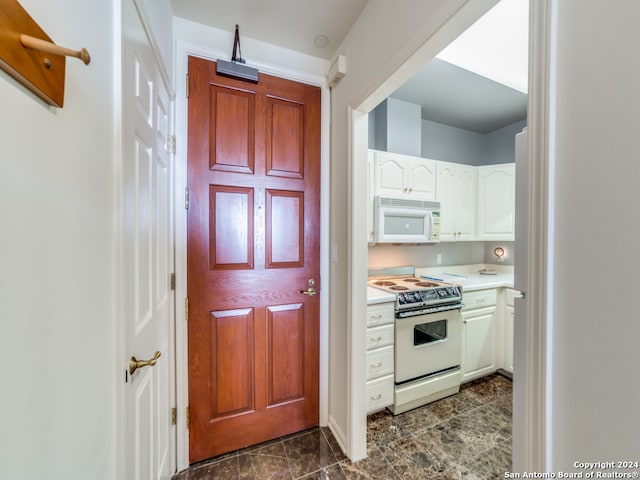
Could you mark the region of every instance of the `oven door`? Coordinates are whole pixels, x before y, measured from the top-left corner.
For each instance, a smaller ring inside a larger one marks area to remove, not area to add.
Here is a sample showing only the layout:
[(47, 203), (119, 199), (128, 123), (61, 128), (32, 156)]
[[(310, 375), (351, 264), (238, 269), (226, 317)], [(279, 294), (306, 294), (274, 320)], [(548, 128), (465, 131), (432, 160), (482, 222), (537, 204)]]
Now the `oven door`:
[(395, 319), (395, 380), (396, 384), (408, 381), (436, 373), (448, 369), (460, 366), (462, 353), (462, 322), (460, 309)]

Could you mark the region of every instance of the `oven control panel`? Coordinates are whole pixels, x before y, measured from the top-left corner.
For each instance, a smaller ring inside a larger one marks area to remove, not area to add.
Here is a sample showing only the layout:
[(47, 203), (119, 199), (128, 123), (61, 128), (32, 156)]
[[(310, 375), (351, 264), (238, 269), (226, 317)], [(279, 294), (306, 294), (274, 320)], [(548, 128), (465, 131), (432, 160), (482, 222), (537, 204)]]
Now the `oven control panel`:
[(460, 301), (462, 298), (462, 292), (458, 286), (444, 286), (426, 290), (419, 290), (397, 293), (397, 301), (398, 307), (403, 309), (406, 308), (448, 303)]

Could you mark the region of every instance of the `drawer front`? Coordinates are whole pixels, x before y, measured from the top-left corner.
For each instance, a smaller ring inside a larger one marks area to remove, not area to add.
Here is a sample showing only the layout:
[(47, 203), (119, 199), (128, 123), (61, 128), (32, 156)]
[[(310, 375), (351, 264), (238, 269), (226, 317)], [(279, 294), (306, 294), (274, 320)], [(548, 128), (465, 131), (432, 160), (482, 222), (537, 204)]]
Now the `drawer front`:
[(367, 382), (367, 414), (393, 404), (394, 382), (393, 375), (390, 375), (383, 377)]
[(394, 324), (384, 325), (379, 327), (367, 328), (367, 350), (369, 350), (389, 345), (393, 345), (394, 341)]
[(463, 296), (462, 301), (464, 305), (462, 311), (466, 310), (491, 306), (496, 305), (497, 297), (497, 289), (489, 289), (485, 290), (474, 291), (467, 293), (463, 292)]
[(367, 352), (367, 374), (366, 379), (368, 380), (391, 374), (394, 372), (394, 353), (393, 346), (388, 346)]
[(394, 303), (387, 303), (385, 304), (372, 305), (367, 307), (367, 327), (370, 327), (388, 324), (392, 324), (394, 321)]

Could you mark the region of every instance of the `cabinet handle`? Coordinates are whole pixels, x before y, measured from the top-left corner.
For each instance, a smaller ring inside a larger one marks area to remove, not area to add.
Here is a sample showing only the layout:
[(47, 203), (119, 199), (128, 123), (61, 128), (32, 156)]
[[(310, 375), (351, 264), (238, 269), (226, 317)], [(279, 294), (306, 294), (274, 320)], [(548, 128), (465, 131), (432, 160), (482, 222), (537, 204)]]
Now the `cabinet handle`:
[(376, 315), (371, 315), (370, 318), (374, 319), (378, 319), (382, 318), (382, 314), (378, 314)]
[(377, 363), (371, 365), (372, 368), (378, 368), (382, 366), (382, 363), (381, 362), (377, 362)]
[(373, 400), (378, 400), (382, 398), (382, 394), (378, 394), (375, 396), (371, 396), (370, 399)]
[(378, 342), (382, 340), (382, 336), (377, 336), (379, 337), (372, 338), (370, 339), (370, 343)]
[(410, 194), (412, 191), (412, 187), (410, 187), (408, 191), (409, 191)]

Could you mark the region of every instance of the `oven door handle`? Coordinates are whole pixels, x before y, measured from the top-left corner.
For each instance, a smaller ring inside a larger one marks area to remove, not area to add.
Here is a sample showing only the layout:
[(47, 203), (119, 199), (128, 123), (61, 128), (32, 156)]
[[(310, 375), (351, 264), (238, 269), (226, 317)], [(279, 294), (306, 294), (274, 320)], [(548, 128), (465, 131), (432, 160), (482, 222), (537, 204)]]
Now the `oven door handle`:
[(415, 316), (423, 315), (427, 315), (433, 313), (439, 313), (454, 310), (460, 309), (464, 307), (464, 303), (456, 303), (454, 304), (438, 306), (431, 308), (427, 307), (422, 309), (411, 310), (405, 311), (400, 311), (396, 312), (396, 318), (400, 319), (407, 318)]

